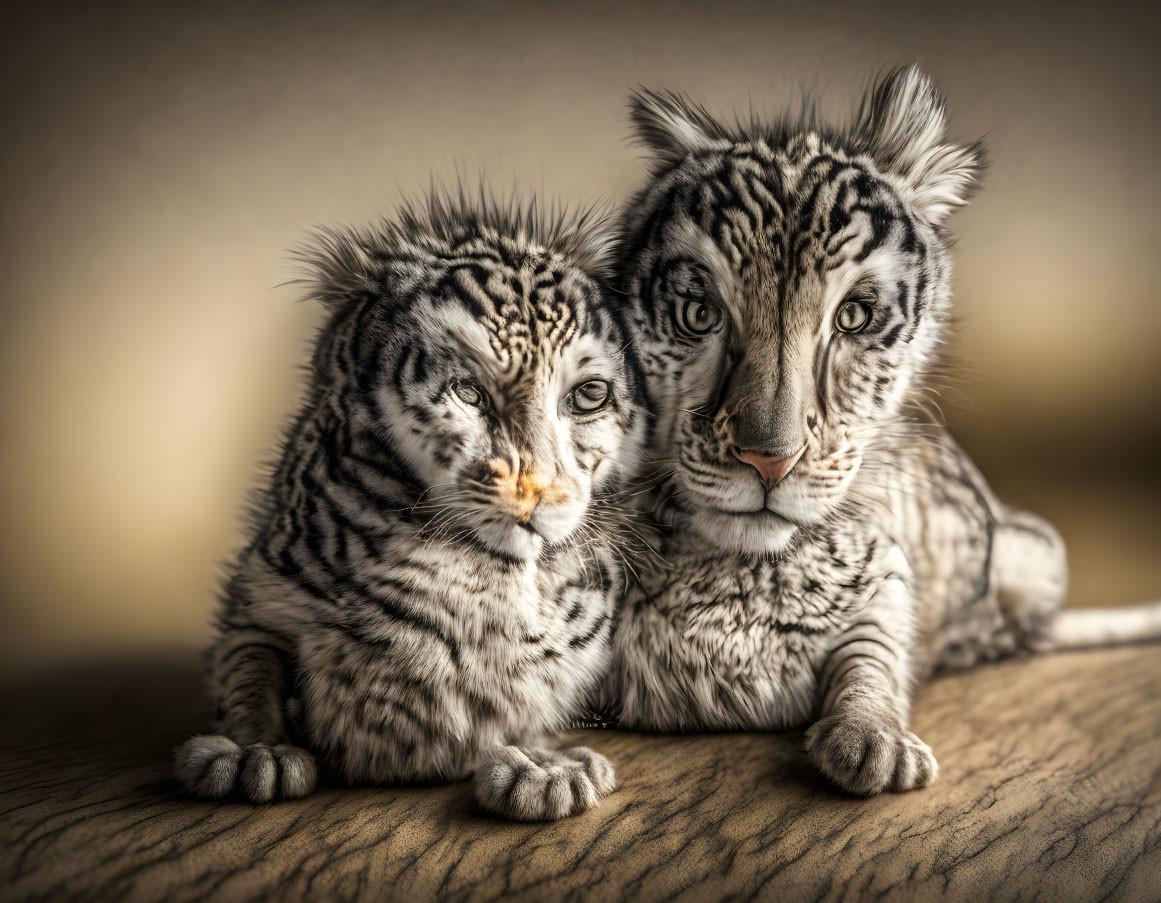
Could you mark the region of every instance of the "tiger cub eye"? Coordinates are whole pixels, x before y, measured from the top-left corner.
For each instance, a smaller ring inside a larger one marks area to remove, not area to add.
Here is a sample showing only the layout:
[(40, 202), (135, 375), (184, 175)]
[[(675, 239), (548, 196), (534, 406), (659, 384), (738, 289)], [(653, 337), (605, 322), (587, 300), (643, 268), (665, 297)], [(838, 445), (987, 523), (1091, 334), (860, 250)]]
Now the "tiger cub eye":
[(596, 379), (585, 382), (575, 387), (570, 396), (570, 404), (574, 411), (581, 413), (592, 413), (602, 408), (607, 404), (610, 397), (610, 385), (603, 380)]
[(453, 390), (460, 401), (469, 406), (476, 407), (483, 407), (485, 403), (485, 397), (481, 389), (471, 382), (456, 382), (453, 387)]
[(859, 301), (845, 301), (837, 309), (834, 320), (835, 326), (839, 331), (850, 334), (861, 332), (868, 326), (871, 320), (871, 308), (867, 303)]
[(721, 314), (718, 308), (701, 300), (690, 299), (685, 301), (681, 309), (681, 324), (688, 332), (699, 335), (709, 333), (717, 326), (721, 318)]

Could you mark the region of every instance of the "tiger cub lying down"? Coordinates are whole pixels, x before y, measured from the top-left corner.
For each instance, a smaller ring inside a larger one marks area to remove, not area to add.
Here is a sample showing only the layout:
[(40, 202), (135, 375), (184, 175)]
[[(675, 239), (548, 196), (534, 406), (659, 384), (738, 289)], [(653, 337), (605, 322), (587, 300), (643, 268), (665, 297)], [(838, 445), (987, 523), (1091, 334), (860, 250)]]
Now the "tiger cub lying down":
[[(330, 778), (349, 783), (455, 781), (474, 773), (477, 798), (486, 810), (518, 820), (556, 819), (592, 806), (614, 787), (614, 770), (605, 758), (585, 748), (552, 750), (540, 740), (572, 720), (608, 667), (610, 615), (623, 583), (612, 540), (618, 516), (608, 497), (634, 468), (646, 424), (639, 377), (624, 351), (628, 340), (601, 284), (608, 233), (599, 217), (549, 221), (534, 212), (464, 198), (433, 194), (424, 210), (406, 209), (397, 223), (372, 231), (326, 231), (302, 257), (312, 272), (312, 293), (329, 311), (314, 350), (307, 395), (283, 442), (281, 457), (254, 505), (252, 539), (235, 563), (221, 597), (212, 684), (221, 709), (218, 734), (193, 737), (177, 750), (176, 775), (191, 793), (214, 799), (237, 796), (257, 802), (311, 793), (319, 765)], [(302, 710), (297, 731), (288, 715)]]
[(931, 672), (1028, 650), (1161, 635), (1161, 606), (1110, 613), (1056, 613), (1066, 594), (1065, 546), (1048, 522), (998, 502), (975, 467), (939, 424), (916, 422), (914, 403), (938, 347), (950, 304), (947, 216), (968, 197), (982, 163), (981, 147), (948, 141), (942, 99), (924, 76), (911, 67), (892, 73), (872, 89), (845, 131), (794, 119), (726, 126), (681, 96), (645, 92), (633, 97), (632, 119), (654, 158), (650, 180), (626, 209), (620, 276), (656, 422), (652, 454), (667, 477), (655, 500), (658, 518), (669, 526), (656, 559), (639, 562), (640, 581), (619, 608), (606, 698), (625, 726), (653, 730), (777, 729), (810, 724), (805, 741), (809, 757), (832, 781), (853, 794), (908, 790), (933, 781), (938, 767), (931, 749), (907, 728), (912, 687)]

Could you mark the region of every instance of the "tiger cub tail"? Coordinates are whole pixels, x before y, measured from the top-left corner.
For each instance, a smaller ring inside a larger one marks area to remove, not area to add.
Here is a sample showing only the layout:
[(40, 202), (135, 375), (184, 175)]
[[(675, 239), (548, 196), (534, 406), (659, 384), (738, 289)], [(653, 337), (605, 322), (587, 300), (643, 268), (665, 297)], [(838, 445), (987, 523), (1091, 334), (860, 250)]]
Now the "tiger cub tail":
[(1080, 649), (1161, 640), (1161, 601), (1126, 607), (1102, 609), (1064, 609), (1057, 614), (1052, 625), (1049, 650)]

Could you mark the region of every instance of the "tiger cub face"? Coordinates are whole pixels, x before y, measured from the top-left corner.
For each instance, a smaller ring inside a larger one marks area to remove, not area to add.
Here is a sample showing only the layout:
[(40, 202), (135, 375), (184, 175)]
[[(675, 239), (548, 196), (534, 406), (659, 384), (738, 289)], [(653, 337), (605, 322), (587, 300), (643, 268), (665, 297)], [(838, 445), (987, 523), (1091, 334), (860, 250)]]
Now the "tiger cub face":
[(342, 249), (326, 258), (359, 271), (327, 275), (331, 282), (357, 289), (337, 292), (356, 319), (357, 352), (349, 362), (335, 362), (360, 399), (357, 416), (376, 434), (415, 500), (411, 510), (427, 518), (432, 536), (478, 544), (498, 555), (521, 561), (533, 560), (547, 548), (576, 539), (594, 497), (614, 487), (635, 469), (645, 423), (639, 374), (624, 351), (628, 338), (609, 306), (601, 280), (604, 239), (600, 225), (538, 226), (544, 237), (537, 239), (534, 218), (503, 210), (463, 207), (437, 197), (425, 218), (407, 220), (389, 239), (352, 233), (329, 236)]
[(635, 310), (639, 347), (658, 421), (652, 456), (672, 470), (674, 517), (715, 545), (744, 552), (774, 553), (784, 548), (797, 529), (824, 521), (842, 505), (878, 435), (893, 421), (936, 350), (949, 301), (949, 272), (942, 221), (966, 197), (980, 164), (979, 149), (946, 143), (942, 102), (929, 82), (913, 68), (895, 72), (873, 89), (847, 133), (787, 122), (726, 128), (689, 101), (675, 95), (644, 93), (633, 97), (632, 114), (640, 137), (655, 153), (652, 180), (627, 209), (622, 264), (625, 289)]

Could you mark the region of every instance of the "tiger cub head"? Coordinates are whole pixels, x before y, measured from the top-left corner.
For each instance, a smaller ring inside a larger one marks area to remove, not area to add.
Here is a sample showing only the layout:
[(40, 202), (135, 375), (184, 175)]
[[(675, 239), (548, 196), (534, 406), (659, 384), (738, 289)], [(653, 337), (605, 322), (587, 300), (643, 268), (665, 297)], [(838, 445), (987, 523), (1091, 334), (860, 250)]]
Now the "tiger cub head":
[(382, 491), (383, 505), (399, 504), (404, 516), (422, 522), (428, 536), (476, 545), (505, 558), (527, 562), (556, 545), (591, 538), (593, 499), (615, 489), (635, 470), (646, 424), (641, 382), (619, 314), (604, 285), (609, 235), (607, 219), (593, 213), (554, 216), (482, 195), (474, 200), (461, 193), (433, 192), (425, 204), (407, 207), (396, 220), (371, 230), (328, 230), (300, 256), (310, 269), (314, 295), (333, 311), (315, 359), (316, 382), (343, 408), (351, 443), (363, 451), (348, 464), (360, 480)]
[(793, 116), (770, 123), (722, 124), (684, 96), (641, 91), (630, 99), (637, 137), (650, 149), (653, 165), (648, 183), (626, 208), (620, 269), (657, 422), (652, 455), (662, 468), (672, 470), (669, 520), (680, 521), (718, 547), (763, 555), (783, 549), (798, 529), (823, 522), (841, 509), (877, 441), (888, 433), (937, 350), (949, 304), (949, 268), (944, 220), (968, 198), (982, 165), (982, 147), (948, 141), (942, 99), (928, 79), (911, 67), (888, 74), (868, 92), (848, 129), (833, 129)]

